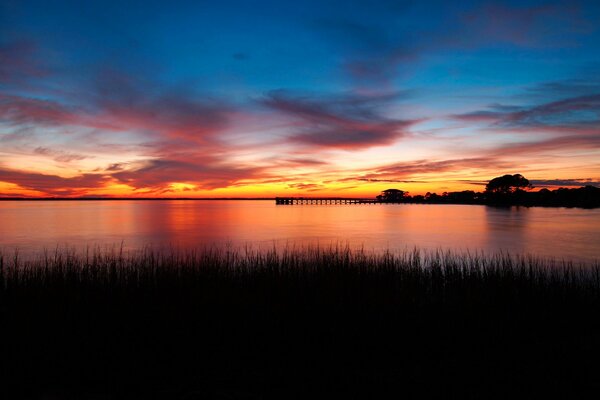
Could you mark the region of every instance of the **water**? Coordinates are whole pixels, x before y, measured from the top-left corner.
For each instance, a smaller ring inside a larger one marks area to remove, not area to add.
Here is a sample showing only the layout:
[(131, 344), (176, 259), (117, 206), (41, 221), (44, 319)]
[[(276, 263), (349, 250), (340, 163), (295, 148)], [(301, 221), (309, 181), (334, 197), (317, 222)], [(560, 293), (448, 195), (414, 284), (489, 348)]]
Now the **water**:
[(43, 250), (67, 245), (79, 249), (96, 246), (124, 245), (125, 249), (136, 249), (146, 246), (185, 249), (213, 245), (251, 246), (255, 248), (341, 243), (372, 250), (402, 251), (416, 246), (423, 249), (449, 249), (459, 251), (483, 251), (489, 253), (501, 251), (588, 262), (600, 260), (600, 209), (592, 210), (557, 208), (497, 208), (482, 206), (450, 205), (332, 205), (276, 206), (273, 201), (126, 201), (0, 201), (0, 247), (6, 255), (18, 247), (21, 254), (38, 254)]

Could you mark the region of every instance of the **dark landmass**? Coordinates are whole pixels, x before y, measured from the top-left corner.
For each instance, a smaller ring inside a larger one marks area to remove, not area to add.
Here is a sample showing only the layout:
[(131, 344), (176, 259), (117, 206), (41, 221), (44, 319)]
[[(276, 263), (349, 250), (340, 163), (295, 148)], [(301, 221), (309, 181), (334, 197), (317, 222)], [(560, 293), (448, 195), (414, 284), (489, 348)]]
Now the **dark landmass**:
[[(382, 203), (397, 204), (405, 203), (418, 204), (462, 204), (504, 206), (522, 206), (531, 207), (535, 206), (550, 207), (564, 207), (595, 208), (600, 207), (600, 189), (591, 185), (573, 189), (561, 188), (553, 190), (543, 189), (536, 191), (527, 191), (518, 189), (510, 193), (495, 193), (470, 191), (450, 192), (444, 192), (440, 195), (436, 193), (428, 193), (424, 195), (409, 196), (408, 192), (399, 190), (403, 195), (389, 198), (378, 196), (377, 200)], [(111, 197), (89, 197), (69, 198), (57, 197), (35, 198), (8, 197), (4, 198), (0, 197), (0, 201), (114, 201), (137, 200), (146, 201), (169, 200), (202, 201), (231, 200), (249, 200), (274, 201), (275, 198), (266, 197), (248, 198), (147, 198)]]
[(409, 253), (398, 256), (350, 251), (342, 248), (261, 253), (212, 249), (186, 253), (99, 253), (87, 254), (53, 253), (32, 262), (21, 262), (17, 253), (0, 257), (0, 356), (1, 394), (8, 399), (264, 399), (475, 398), (582, 398), (600, 391), (600, 265), (581, 267), (537, 259), (496, 256)]
[(564, 207), (595, 208), (600, 207), (600, 188), (592, 186), (586, 186), (579, 188), (571, 189), (565, 188), (561, 188), (553, 190), (546, 189), (542, 189), (538, 191), (527, 191), (519, 189), (509, 193), (493, 192), (477, 192), (468, 190), (459, 192), (445, 192), (440, 195), (433, 193), (411, 196), (405, 193), (402, 197), (388, 200), (382, 197), (381, 202), (396, 203), (441, 204), (473, 204), (497, 206), (523, 206), (530, 207), (534, 206), (551, 207)]
[(538, 191), (527, 191), (533, 188), (528, 179), (520, 174), (507, 174), (490, 180), (486, 186), (484, 192), (467, 191), (455, 192), (445, 192), (440, 195), (428, 192), (424, 195), (409, 196), (408, 192), (397, 189), (389, 189), (382, 192), (377, 198), (380, 202), (393, 203), (446, 204), (475, 204), (495, 206), (522, 206), (569, 207), (592, 208), (600, 207), (600, 188), (591, 185), (578, 188), (560, 188), (553, 190), (545, 188)]

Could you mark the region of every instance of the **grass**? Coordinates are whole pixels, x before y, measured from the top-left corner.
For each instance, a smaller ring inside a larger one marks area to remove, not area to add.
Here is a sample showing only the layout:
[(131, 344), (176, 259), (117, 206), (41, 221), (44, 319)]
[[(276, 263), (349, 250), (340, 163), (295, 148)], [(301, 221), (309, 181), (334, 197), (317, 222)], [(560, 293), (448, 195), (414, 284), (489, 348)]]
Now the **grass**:
[(600, 390), (600, 265), (580, 266), (532, 257), (411, 251), (400, 254), (368, 252), (339, 247), (257, 251), (250, 249), (210, 248), (185, 252), (157, 252), (150, 249), (125, 254), (121, 250), (84, 252), (58, 251), (23, 261), (18, 253), (0, 255), (0, 373), (4, 381), (0, 387), (3, 398), (60, 399), (235, 399), (328, 398), (507, 398), (549, 395), (567, 398)]

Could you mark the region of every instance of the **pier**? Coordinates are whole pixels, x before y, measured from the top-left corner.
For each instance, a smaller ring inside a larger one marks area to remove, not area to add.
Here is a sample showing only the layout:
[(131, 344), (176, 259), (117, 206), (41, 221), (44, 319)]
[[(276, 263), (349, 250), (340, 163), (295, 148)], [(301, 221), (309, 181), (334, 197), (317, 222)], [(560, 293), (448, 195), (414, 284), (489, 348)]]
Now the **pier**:
[(325, 197), (321, 198), (315, 197), (276, 197), (275, 199), (276, 205), (339, 205), (362, 204), (380, 204), (381, 202), (376, 200), (370, 199), (345, 198), (331, 197)]

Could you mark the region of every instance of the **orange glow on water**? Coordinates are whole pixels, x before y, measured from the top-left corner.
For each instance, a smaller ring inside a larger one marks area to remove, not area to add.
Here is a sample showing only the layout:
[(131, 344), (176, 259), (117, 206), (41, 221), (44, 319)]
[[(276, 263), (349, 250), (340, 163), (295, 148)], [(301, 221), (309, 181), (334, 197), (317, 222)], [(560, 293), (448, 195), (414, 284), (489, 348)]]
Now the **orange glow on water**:
[(589, 261), (597, 258), (600, 248), (596, 238), (600, 236), (600, 210), (553, 208), (514, 208), (506, 209), (481, 206), (455, 205), (365, 205), (277, 206), (273, 200), (258, 201), (210, 200), (201, 201), (169, 200), (151, 201), (137, 200), (105, 201), (92, 200), (88, 201), (16, 202), (0, 202), (0, 237), (4, 238), (0, 250), (11, 251), (16, 247), (25, 252), (68, 245), (81, 250), (88, 246), (124, 245), (127, 251), (150, 246), (186, 249), (215, 245), (250, 246), (266, 249), (275, 247), (317, 245), (346, 245), (373, 250), (405, 251), (417, 247), (430, 250), (443, 249), (495, 252), (529, 253), (552, 257)]

